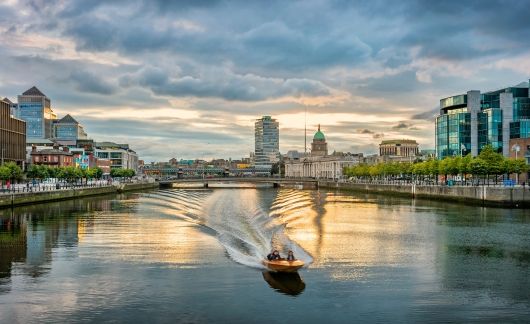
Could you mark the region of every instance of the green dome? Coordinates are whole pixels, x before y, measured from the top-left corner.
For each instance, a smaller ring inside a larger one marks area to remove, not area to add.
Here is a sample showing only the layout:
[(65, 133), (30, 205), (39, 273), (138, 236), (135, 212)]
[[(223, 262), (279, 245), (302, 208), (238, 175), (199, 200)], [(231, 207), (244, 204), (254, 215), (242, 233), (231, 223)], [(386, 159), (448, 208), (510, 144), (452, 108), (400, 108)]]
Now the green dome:
[(318, 130), (315, 134), (313, 139), (316, 140), (325, 141), (325, 137), (323, 133), (320, 130), (320, 124), (318, 127)]

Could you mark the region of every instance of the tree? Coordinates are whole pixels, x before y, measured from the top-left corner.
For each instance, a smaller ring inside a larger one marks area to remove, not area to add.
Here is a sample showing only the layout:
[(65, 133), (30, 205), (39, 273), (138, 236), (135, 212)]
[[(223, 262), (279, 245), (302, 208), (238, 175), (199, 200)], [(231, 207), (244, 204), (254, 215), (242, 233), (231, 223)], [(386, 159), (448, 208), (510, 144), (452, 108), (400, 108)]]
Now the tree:
[(469, 166), (470, 170), (473, 175), (486, 175), (488, 172), (487, 162), (482, 159), (479, 156), (478, 158), (474, 158), (469, 164)]
[(0, 180), (4, 180), (3, 181), (10, 179), (11, 174), (10, 170), (7, 166), (3, 165), (1, 165), (0, 168)]
[(9, 179), (16, 180), (22, 179), (23, 173), (22, 169), (17, 165), (13, 162), (8, 162), (3, 165), (9, 169), (10, 176)]

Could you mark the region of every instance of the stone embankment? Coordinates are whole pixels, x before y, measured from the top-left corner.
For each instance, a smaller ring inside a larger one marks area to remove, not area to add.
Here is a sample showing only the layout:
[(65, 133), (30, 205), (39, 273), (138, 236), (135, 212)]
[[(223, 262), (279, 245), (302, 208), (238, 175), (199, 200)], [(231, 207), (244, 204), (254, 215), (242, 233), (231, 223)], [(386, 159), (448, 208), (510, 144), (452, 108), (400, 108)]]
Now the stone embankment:
[(153, 189), (158, 188), (158, 183), (153, 183), (141, 182), (139, 183), (124, 183), (113, 185), (98, 187), (75, 188), (54, 190), (37, 192), (28, 192), (5, 194), (0, 194), (0, 208), (31, 204), (80, 198), (82, 197), (107, 194), (113, 194), (128, 191)]
[(431, 185), (401, 184), (372, 184), (326, 181), (319, 181), (318, 188), (332, 188), (356, 191), (361, 192), (389, 194), (399, 195), (414, 198), (424, 198), (447, 201), (455, 201), (485, 205), (498, 206), (517, 207), (530, 206), (530, 188), (518, 187), (482, 186), (453, 186)]

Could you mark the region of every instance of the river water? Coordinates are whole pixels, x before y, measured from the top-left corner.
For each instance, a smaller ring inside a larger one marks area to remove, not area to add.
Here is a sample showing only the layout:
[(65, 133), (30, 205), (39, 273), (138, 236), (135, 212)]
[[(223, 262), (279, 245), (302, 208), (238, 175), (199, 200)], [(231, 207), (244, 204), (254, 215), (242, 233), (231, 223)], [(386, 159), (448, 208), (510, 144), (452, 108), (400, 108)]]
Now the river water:
[[(0, 323), (52, 322), (57, 323), (88, 322), (188, 322), (263, 323), (428, 322), (527, 322), (530, 317), (530, 211), (522, 209), (497, 209), (345, 192), (263, 188), (219, 189), (172, 189), (83, 199), (0, 210)], [(290, 249), (309, 266), (294, 274), (271, 273), (262, 268), (260, 260), (273, 246), (285, 252)]]

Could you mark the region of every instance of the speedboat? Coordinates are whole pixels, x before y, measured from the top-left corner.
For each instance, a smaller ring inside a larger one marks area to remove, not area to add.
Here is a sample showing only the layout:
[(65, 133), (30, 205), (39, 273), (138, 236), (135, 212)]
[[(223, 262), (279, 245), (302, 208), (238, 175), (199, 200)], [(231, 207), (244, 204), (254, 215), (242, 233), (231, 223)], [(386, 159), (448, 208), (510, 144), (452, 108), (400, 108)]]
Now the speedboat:
[(304, 266), (304, 262), (300, 260), (289, 261), (284, 259), (280, 259), (282, 260), (263, 260), (262, 262), (268, 269), (279, 272), (294, 272), (303, 267)]

